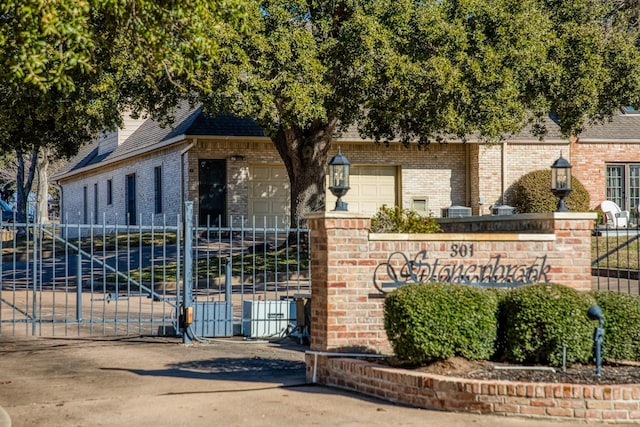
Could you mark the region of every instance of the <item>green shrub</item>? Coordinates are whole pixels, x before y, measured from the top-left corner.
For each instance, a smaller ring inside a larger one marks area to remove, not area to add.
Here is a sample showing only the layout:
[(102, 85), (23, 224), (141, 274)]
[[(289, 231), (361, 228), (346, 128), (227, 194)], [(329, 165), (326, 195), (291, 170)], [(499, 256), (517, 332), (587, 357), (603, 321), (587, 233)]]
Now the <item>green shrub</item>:
[(599, 225), (604, 224), (605, 220), (604, 221), (604, 216), (603, 212), (599, 209), (595, 209), (597, 210), (589, 210), (590, 213), (596, 213), (597, 216), (595, 224), (596, 226)]
[(390, 207), (383, 205), (372, 219), (371, 232), (376, 233), (434, 233), (443, 232), (437, 221), (431, 217), (425, 217), (421, 216), (415, 211), (406, 209), (402, 209), (398, 206)]
[[(640, 360), (640, 296), (624, 294), (608, 291), (601, 291), (591, 293), (595, 298), (596, 302), (601, 308), (603, 312), (605, 321), (604, 326), (605, 333), (602, 348), (602, 355), (604, 359), (615, 360)], [(597, 326), (597, 322), (593, 322), (593, 327)]]
[(507, 293), (499, 308), (499, 322), (498, 333), (501, 337), (498, 344), (501, 355), (509, 362), (558, 366), (562, 364), (563, 345), (566, 345), (566, 363), (586, 363), (593, 359), (593, 326), (586, 316), (588, 308), (596, 302), (589, 293), (581, 293), (565, 286), (553, 284), (536, 284), (516, 288)]
[(497, 330), (496, 318), (497, 302), (496, 293), (469, 286), (437, 283), (406, 285), (388, 294), (385, 301), (384, 320), (386, 332), (396, 355), (399, 359), (415, 364), (423, 364), (456, 356), (460, 356), (471, 360), (488, 359), (493, 353)]
[[(511, 204), (515, 207), (518, 213), (539, 213), (552, 212), (556, 211), (558, 200), (551, 191), (551, 169), (545, 169), (531, 172), (524, 175), (511, 187), (509, 199)], [(568, 210), (576, 212), (585, 212), (589, 211), (590, 206), (590, 196), (588, 192), (582, 184), (577, 178), (572, 177), (571, 181), (572, 191), (565, 200)]]

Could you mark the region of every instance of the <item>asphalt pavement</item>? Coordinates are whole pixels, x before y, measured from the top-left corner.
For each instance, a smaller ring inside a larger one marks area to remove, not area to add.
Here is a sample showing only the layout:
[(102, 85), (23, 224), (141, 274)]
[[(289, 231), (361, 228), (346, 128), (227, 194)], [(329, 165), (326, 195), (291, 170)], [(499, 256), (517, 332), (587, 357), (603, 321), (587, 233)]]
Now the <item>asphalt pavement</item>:
[[(206, 343), (183, 345), (179, 339), (148, 337), (92, 338), (21, 338), (0, 336), (0, 404), (15, 427), (28, 426), (66, 427), (71, 426), (272, 426), (464, 426), (493, 427), (516, 426), (557, 426), (558, 422), (496, 416), (432, 411), (403, 406), (345, 391), (307, 383), (305, 379), (304, 352), (307, 348), (290, 339), (278, 343), (237, 338), (211, 340)], [(0, 416), (0, 426), (7, 425), (7, 418)], [(564, 426), (579, 425), (563, 421)]]

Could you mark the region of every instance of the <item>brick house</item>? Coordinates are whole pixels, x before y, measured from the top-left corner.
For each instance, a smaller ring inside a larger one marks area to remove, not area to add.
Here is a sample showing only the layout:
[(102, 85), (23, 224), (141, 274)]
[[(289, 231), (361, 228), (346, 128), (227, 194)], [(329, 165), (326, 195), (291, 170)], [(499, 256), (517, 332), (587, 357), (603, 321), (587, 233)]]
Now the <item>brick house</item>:
[[(288, 224), (289, 195), (287, 174), (275, 147), (253, 120), (224, 115), (210, 117), (200, 110), (185, 108), (176, 110), (173, 128), (164, 128), (151, 119), (126, 119), (122, 129), (107, 134), (87, 146), (52, 178), (61, 188), (61, 221), (71, 223), (100, 223), (115, 224), (158, 222), (162, 218), (172, 221), (181, 213), (184, 201), (192, 200), (199, 224), (226, 222), (230, 216), (256, 217), (256, 225), (280, 223)], [(573, 173), (590, 190), (593, 209), (608, 197), (626, 210), (640, 204), (640, 115), (624, 109), (609, 124), (587, 128), (578, 140), (562, 138), (556, 125), (551, 119), (543, 142), (526, 130), (497, 144), (483, 144), (475, 141), (434, 144), (420, 150), (416, 145), (407, 148), (398, 143), (387, 146), (361, 139), (356, 131), (347, 131), (335, 140), (332, 149), (336, 152), (339, 146), (351, 163), (351, 189), (344, 199), (351, 211), (373, 215), (382, 204), (398, 205), (438, 217), (450, 206), (467, 206), (475, 216), (490, 214), (492, 205), (509, 204), (509, 187), (521, 176), (530, 171), (548, 168), (561, 153), (573, 164)], [(332, 210), (336, 199), (327, 193), (327, 209)]]

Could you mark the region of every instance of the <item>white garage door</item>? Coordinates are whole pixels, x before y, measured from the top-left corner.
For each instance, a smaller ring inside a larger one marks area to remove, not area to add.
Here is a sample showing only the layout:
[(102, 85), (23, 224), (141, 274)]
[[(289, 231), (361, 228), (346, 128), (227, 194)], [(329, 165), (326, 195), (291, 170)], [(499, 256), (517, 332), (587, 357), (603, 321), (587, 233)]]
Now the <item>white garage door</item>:
[[(279, 226), (289, 225), (289, 182), (287, 173), (283, 166), (267, 165), (251, 165), (249, 176), (249, 217), (256, 217), (256, 226), (274, 226), (276, 217)], [(361, 213), (373, 216), (383, 204), (393, 206), (397, 204), (396, 178), (397, 174), (395, 166), (352, 166), (350, 176), (350, 190), (343, 199), (348, 205), (348, 211), (356, 213)], [(334, 210), (336, 199), (329, 191), (327, 182), (326, 205), (328, 211)]]
[(255, 217), (257, 227), (267, 226), (272, 227), (276, 225), (276, 217), (278, 226), (284, 226), (289, 225), (289, 207), (290, 189), (288, 176), (284, 166), (264, 165), (254, 165), (249, 167), (249, 218)]
[[(350, 169), (350, 189), (346, 195), (341, 199), (348, 204), (348, 211), (352, 212), (365, 214), (373, 216), (384, 203), (388, 206), (393, 206), (397, 204), (396, 177), (397, 174), (395, 166), (356, 166), (352, 165)], [(336, 199), (327, 188), (327, 210), (334, 210)]]

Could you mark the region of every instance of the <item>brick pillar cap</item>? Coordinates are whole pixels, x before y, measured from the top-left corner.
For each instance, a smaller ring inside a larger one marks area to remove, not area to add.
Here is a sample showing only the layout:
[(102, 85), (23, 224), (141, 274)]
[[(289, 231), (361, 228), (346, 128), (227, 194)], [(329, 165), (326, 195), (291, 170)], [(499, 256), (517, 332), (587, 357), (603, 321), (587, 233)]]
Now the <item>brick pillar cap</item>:
[(556, 219), (571, 220), (586, 220), (597, 219), (597, 212), (554, 212), (552, 216)]
[(343, 219), (347, 218), (358, 219), (371, 219), (371, 215), (364, 214), (346, 211), (329, 211), (327, 212), (318, 212), (308, 213), (304, 215), (304, 218), (308, 220), (311, 219), (324, 219), (322, 218), (331, 219)]
[(478, 216), (471, 216), (459, 218), (437, 218), (438, 222), (443, 224), (462, 223), (494, 222), (498, 221), (505, 222), (509, 221), (518, 222), (529, 220), (593, 220), (597, 219), (597, 212), (550, 212), (548, 213), (530, 213), (509, 215), (497, 216), (490, 215)]

